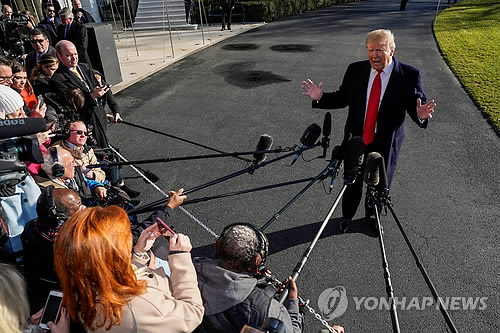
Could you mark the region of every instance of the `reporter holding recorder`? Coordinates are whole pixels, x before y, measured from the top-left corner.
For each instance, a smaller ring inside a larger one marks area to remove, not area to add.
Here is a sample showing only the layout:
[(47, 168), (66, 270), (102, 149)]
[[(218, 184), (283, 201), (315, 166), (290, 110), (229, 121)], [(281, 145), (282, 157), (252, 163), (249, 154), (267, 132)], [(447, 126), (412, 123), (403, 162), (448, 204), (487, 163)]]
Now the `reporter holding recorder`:
[(124, 210), (116, 206), (90, 208), (76, 214), (66, 222), (59, 232), (55, 247), (55, 266), (64, 294), (63, 302), (73, 320), (80, 320), (87, 331), (106, 332), (190, 332), (201, 323), (204, 311), (193, 264), (189, 253), (192, 247), (189, 239), (186, 235), (176, 234), (170, 237), (168, 262), (172, 273), (169, 279), (162, 268), (152, 269), (146, 265), (149, 259), (148, 251), (160, 233), (156, 223), (144, 229), (132, 251), (132, 236), (128, 217)]

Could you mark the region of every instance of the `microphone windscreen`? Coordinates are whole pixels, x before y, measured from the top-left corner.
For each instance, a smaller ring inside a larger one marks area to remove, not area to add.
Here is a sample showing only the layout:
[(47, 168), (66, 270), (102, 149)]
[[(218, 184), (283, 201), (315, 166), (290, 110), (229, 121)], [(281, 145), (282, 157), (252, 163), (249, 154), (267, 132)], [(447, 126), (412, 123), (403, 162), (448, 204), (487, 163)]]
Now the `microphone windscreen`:
[(381, 186), (383, 188), (388, 188), (388, 185), (387, 174), (384, 159), (381, 155), (380, 157), (379, 168), (379, 175), (380, 179), (379, 186)]
[(328, 111), (325, 115), (323, 125), (323, 132), (322, 132), (324, 137), (329, 137), (331, 133), (331, 121), (332, 123), (331, 113), (329, 112)]
[(375, 185), (379, 184), (379, 159), (382, 158), (380, 154), (376, 152), (371, 152), (367, 157), (366, 163), (365, 170), (364, 180), (367, 185)]
[[(270, 135), (264, 134), (263, 134), (260, 138), (258, 143), (256, 147), (256, 151), (263, 151), (268, 150), (272, 147), (273, 141), (272, 137)], [(252, 155), (254, 158), (256, 163), (264, 162), (265, 158), (265, 153), (256, 153)]]
[(41, 132), (47, 131), (47, 124), (43, 118), (22, 118), (20, 119), (12, 119), (0, 120), (0, 139), (25, 136)]
[(337, 145), (339, 146), (335, 146), (332, 150), (331, 160), (344, 160), (345, 156), (345, 155), (344, 151), (341, 146)]
[(321, 135), (321, 128), (318, 124), (314, 123), (307, 127), (303, 135), (300, 140), (301, 144), (307, 147), (313, 146)]
[(346, 155), (344, 163), (344, 169), (346, 173), (357, 172), (361, 166), (363, 162), (364, 158), (364, 153), (365, 145), (362, 137), (356, 136), (351, 139), (346, 145)]

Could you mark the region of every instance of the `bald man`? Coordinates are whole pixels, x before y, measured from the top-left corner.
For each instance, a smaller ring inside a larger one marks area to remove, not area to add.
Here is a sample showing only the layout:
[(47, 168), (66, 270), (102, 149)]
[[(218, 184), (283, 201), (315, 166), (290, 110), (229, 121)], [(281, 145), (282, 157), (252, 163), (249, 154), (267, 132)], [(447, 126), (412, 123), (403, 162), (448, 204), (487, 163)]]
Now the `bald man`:
[(99, 199), (104, 199), (107, 195), (107, 191), (103, 184), (99, 182), (85, 178), (82, 173), (80, 168), (75, 168), (75, 164), (71, 153), (59, 146), (50, 148), (43, 154), (44, 160), (41, 172), (34, 178), (40, 187), (45, 188), (51, 185), (57, 188), (64, 188), (74, 190), (82, 200), (92, 200), (93, 195)]
[[(88, 65), (79, 62), (79, 56), (75, 45), (69, 41), (63, 40), (56, 44), (56, 48), (57, 56), (60, 61), (59, 68), (50, 80), (50, 85), (53, 92), (58, 96), (64, 96), (64, 91), (69, 88), (78, 88), (85, 94), (85, 102), (84, 111), (81, 115), (82, 119), (87, 126), (92, 125), (92, 136), (96, 141), (98, 147), (104, 148), (108, 146), (106, 135), (107, 123), (107, 119), (105, 109), (99, 104), (99, 99), (108, 92), (110, 87), (100, 86)], [(64, 104), (64, 100), (59, 101)]]
[(61, 188), (54, 188), (54, 186), (49, 186), (42, 191), (38, 200), (36, 209), (39, 217), (31, 221), (27, 224), (21, 238), (24, 250), (23, 257), (23, 262), (29, 288), (29, 296), (32, 308), (37, 309), (43, 307), (49, 291), (60, 288), (56, 273), (53, 268), (53, 248), (55, 239), (60, 228), (71, 216), (77, 212), (86, 208), (83, 204), (79, 196), (72, 190)]

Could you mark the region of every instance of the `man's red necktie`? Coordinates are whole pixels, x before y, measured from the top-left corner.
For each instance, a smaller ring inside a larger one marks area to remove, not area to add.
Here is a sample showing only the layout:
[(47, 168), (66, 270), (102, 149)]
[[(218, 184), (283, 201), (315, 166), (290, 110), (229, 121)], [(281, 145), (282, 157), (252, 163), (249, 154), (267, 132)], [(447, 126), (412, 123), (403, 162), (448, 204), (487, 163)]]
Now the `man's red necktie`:
[(363, 134), (363, 139), (365, 144), (367, 145), (373, 142), (378, 111), (381, 93), (381, 80), (380, 75), (382, 71), (377, 70), (377, 74), (372, 84), (368, 104), (365, 120), (365, 124)]

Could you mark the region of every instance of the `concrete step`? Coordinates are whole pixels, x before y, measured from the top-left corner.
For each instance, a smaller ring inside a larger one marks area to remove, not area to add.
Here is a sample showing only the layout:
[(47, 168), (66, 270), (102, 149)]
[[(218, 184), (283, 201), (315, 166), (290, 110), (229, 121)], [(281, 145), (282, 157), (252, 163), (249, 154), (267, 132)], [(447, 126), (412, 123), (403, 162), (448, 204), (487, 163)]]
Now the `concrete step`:
[(161, 14), (157, 15), (145, 16), (136, 17), (135, 23), (141, 22), (145, 22), (164, 21), (162, 20), (168, 21), (169, 18), (171, 20), (169, 21), (175, 20), (181, 18), (185, 19), (185, 13), (173, 13), (169, 12), (168, 19), (166, 13), (165, 15)]
[[(198, 25), (190, 25), (186, 24), (180, 25), (175, 25), (171, 24), (171, 29), (176, 31), (181, 30), (196, 30), (198, 29)], [(142, 26), (136, 27), (134, 24), (134, 29), (137, 31), (158, 30), (162, 30), (164, 26)], [(165, 30), (168, 30), (168, 25), (165, 25)], [(126, 31), (131, 31), (131, 28), (127, 28)]]

